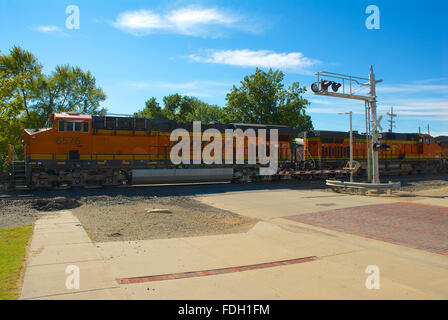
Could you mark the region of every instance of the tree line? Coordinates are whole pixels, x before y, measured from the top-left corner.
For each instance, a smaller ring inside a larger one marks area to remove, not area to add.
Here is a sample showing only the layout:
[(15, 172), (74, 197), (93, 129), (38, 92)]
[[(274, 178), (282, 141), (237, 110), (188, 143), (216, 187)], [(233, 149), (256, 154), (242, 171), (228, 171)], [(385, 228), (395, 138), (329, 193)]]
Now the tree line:
[(238, 87), (234, 85), (226, 97), (226, 105), (222, 108), (216, 105), (211, 105), (196, 98), (177, 94), (170, 95), (163, 97), (163, 108), (154, 96), (146, 101), (144, 108), (134, 114), (135, 117), (144, 117), (156, 119), (170, 119), (183, 123), (195, 120), (205, 123), (215, 122), (226, 123), (276, 124), (289, 126), (305, 131), (313, 128), (311, 118), (306, 112), (306, 108), (310, 103), (302, 96), (306, 91), (306, 87), (301, 87), (299, 83), (295, 82), (286, 89), (283, 83), (284, 77), (283, 71), (271, 69), (267, 72), (257, 68), (254, 74), (245, 76)]
[[(100, 103), (107, 98), (101, 87), (97, 86), (95, 77), (90, 72), (69, 64), (59, 65), (49, 74), (43, 74), (43, 66), (32, 53), (14, 45), (7, 55), (0, 52), (0, 172), (6, 172), (6, 161), (8, 144), (12, 144), (20, 156), (22, 150), (21, 135), (25, 128), (43, 128), (52, 113), (67, 112), (71, 111), (86, 114), (99, 114)], [(169, 119), (184, 123), (193, 121), (231, 123), (273, 124), (290, 126), (302, 130), (312, 129), (312, 121), (305, 111), (309, 103), (302, 95), (307, 90), (296, 82), (285, 89), (283, 72), (271, 69), (267, 72), (257, 68), (254, 74), (245, 76), (238, 86), (234, 86), (226, 96), (226, 105), (222, 107), (209, 104), (195, 97), (174, 94), (163, 97), (163, 106), (153, 97), (146, 101), (144, 106), (133, 116), (157, 119)]]

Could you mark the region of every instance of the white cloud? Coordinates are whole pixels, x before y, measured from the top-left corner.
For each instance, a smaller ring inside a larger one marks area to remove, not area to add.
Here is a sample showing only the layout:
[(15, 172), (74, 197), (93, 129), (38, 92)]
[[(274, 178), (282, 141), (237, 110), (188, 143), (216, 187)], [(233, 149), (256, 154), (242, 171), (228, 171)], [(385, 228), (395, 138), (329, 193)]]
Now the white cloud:
[(239, 27), (235, 24), (241, 19), (237, 16), (216, 8), (205, 8), (197, 6), (191, 6), (183, 8), (177, 9), (164, 14), (157, 13), (150, 10), (127, 11), (119, 14), (113, 25), (117, 28), (133, 35), (139, 36), (161, 32), (165, 32), (196, 36), (219, 36), (219, 33), (214, 33), (214, 27)]
[(46, 33), (56, 32), (60, 31), (60, 27), (53, 25), (48, 25), (44, 26), (38, 26), (34, 28), (34, 30), (39, 32)]
[(244, 67), (280, 68), (298, 71), (302, 71), (303, 73), (307, 73), (306, 68), (321, 63), (320, 61), (308, 58), (299, 52), (283, 53), (278, 53), (268, 50), (262, 50), (254, 51), (246, 49), (241, 50), (210, 50), (203, 56), (195, 54), (189, 55), (190, 59), (195, 61), (208, 63), (223, 64)]
[(232, 16), (228, 16), (214, 8), (198, 8), (188, 7), (173, 11), (167, 16), (167, 20), (169, 20), (175, 28), (183, 33), (188, 34), (195, 31), (196, 28), (200, 25), (212, 24), (221, 25), (231, 25), (237, 22), (238, 18)]
[(167, 28), (168, 26), (159, 15), (147, 10), (141, 10), (139, 11), (130, 11), (120, 14), (114, 24), (118, 28), (133, 34), (137, 35), (149, 33), (154, 30)]

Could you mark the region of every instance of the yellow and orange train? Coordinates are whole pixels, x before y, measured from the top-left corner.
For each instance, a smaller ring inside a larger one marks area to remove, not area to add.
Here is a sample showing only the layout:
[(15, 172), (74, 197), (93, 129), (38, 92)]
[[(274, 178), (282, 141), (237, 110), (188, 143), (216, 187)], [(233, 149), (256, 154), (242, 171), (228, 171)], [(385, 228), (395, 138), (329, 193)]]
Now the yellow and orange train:
[[(93, 116), (74, 113), (52, 114), (46, 129), (26, 129), (23, 134), (24, 170), (15, 171), (14, 176), (25, 177), (25, 184), (31, 187), (48, 188), (62, 185), (77, 186), (97, 185), (110, 186), (120, 185), (124, 183), (147, 183), (201, 181), (216, 181), (238, 179), (255, 180), (261, 166), (260, 162), (248, 163), (248, 150), (250, 142), (256, 144), (261, 139), (257, 132), (261, 129), (268, 131), (272, 129), (278, 129), (278, 163), (282, 165), (291, 161), (290, 141), (295, 134), (294, 130), (285, 126), (235, 124), (210, 124), (201, 126), (201, 131), (212, 128), (220, 131), (225, 146), (225, 129), (240, 130), (254, 129), (256, 137), (251, 141), (246, 137), (244, 143), (244, 154), (236, 153), (236, 142), (233, 147), (233, 156), (237, 164), (216, 164), (208, 165), (204, 162), (187, 165), (174, 165), (170, 158), (170, 150), (177, 141), (170, 141), (171, 132), (176, 129), (185, 129), (191, 137), (193, 133), (193, 124), (180, 124), (175, 121), (125, 117)], [(204, 148), (207, 142), (203, 142), (200, 148)], [(196, 151), (191, 147), (191, 155)], [(269, 146), (269, 133), (266, 137)], [(16, 163), (16, 168), (22, 166)]]
[[(52, 114), (45, 129), (26, 129), (23, 133), (23, 160), (16, 160), (10, 150), (11, 182), (12, 186), (25, 185), (31, 188), (49, 188), (61, 186), (81, 187), (94, 185), (111, 186), (127, 184), (212, 181), (247, 181), (276, 179), (282, 176), (275, 173), (268, 177), (259, 175), (260, 163), (249, 162), (248, 152), (254, 142), (246, 137), (244, 141), (244, 152), (237, 153), (236, 142), (233, 146), (233, 157), (237, 164), (208, 164), (203, 161), (196, 163), (174, 165), (170, 158), (171, 149), (176, 142), (170, 141), (170, 136), (173, 130), (183, 128), (193, 137), (193, 124), (180, 124), (173, 121), (126, 117), (94, 116), (71, 113)], [(278, 129), (278, 173), (285, 170), (327, 170), (342, 169), (349, 159), (349, 136), (348, 132), (328, 131), (315, 131), (301, 132), (286, 126), (212, 123), (201, 126), (201, 132), (208, 129), (217, 129), (222, 135), (222, 145), (225, 145), (225, 133), (227, 129), (245, 131), (252, 128), (256, 133), (255, 143), (261, 141), (260, 130)], [(423, 134), (383, 133), (379, 150), (380, 170), (384, 172), (408, 173), (413, 172), (425, 172), (446, 169), (448, 153), (440, 141), (436, 142), (433, 137)], [(353, 148), (354, 159), (360, 163), (359, 175), (365, 173), (367, 149), (366, 136), (355, 132)], [(269, 146), (269, 134), (266, 134), (266, 141)], [(201, 144), (202, 149), (211, 141)], [(222, 157), (225, 161), (224, 147)], [(319, 176), (326, 179), (327, 174)]]

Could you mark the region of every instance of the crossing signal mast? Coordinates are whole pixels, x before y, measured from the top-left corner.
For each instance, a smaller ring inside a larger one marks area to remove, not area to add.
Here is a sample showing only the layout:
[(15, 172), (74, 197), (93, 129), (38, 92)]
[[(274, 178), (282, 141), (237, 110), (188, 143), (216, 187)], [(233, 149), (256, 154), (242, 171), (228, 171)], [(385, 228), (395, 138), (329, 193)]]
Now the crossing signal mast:
[[(382, 131), (380, 124), (382, 117), (377, 117), (376, 94), (376, 84), (382, 82), (382, 80), (376, 80), (373, 69), (371, 65), (370, 70), (369, 78), (364, 78), (328, 72), (320, 72), (316, 73), (317, 81), (310, 86), (315, 95), (334, 97), (349, 99), (360, 100), (365, 102), (366, 127), (367, 145), (367, 169), (369, 182), (376, 185), (380, 185), (379, 172), (379, 167), (378, 150), (382, 148), (379, 142), (380, 134), (379, 130)], [(369, 95), (364, 95), (356, 94), (359, 87), (364, 87), (369, 88)]]
[(393, 107), (391, 107), (391, 111), (386, 113), (388, 114), (387, 115), (391, 118), (388, 120), (390, 127), (389, 132), (392, 133), (394, 127), (396, 127), (395, 124), (396, 121), (393, 119), (398, 116), (397, 115), (393, 113)]

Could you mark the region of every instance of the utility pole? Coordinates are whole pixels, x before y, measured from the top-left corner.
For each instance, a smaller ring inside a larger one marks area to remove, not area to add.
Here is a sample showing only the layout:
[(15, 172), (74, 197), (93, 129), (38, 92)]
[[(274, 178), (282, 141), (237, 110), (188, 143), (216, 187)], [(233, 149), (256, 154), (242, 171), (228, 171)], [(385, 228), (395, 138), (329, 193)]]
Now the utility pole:
[(391, 107), (391, 109), (390, 114), (388, 111), (387, 115), (391, 118), (387, 121), (389, 122), (390, 126), (389, 132), (392, 133), (395, 122), (394, 117), (397, 117), (397, 115), (393, 113), (393, 107)]
[(370, 69), (369, 82), (370, 92), (369, 92), (371, 100), (370, 101), (370, 106), (372, 126), (372, 147), (373, 151), (372, 162), (373, 184), (380, 184), (379, 173), (379, 165), (378, 150), (374, 146), (378, 145), (379, 139), (379, 134), (378, 129), (383, 129), (379, 125), (379, 120), (377, 120), (376, 92), (376, 86), (375, 75), (373, 71), (373, 66), (371, 66)]

